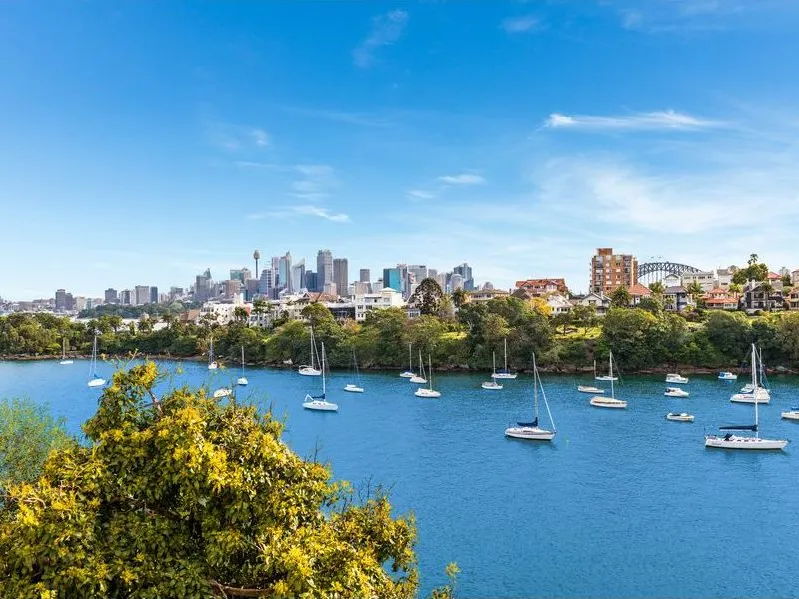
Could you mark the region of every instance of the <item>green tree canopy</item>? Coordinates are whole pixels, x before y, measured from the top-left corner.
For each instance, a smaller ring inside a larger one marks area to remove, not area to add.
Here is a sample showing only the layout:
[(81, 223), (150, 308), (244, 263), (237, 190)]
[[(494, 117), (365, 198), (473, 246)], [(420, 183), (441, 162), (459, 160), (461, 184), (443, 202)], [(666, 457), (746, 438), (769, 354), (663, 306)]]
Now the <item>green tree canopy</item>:
[(609, 295), (612, 305), (616, 307), (625, 307), (629, 306), (632, 298), (626, 286), (622, 285), (613, 290)]
[(262, 417), (252, 408), (232, 401), (223, 405), (190, 388), (175, 389), (159, 399), (153, 391), (158, 375), (154, 364), (148, 363), (117, 374), (103, 395), (97, 413), (83, 426), (90, 446), (71, 445), (52, 451), (37, 482), (10, 486), (0, 517), (0, 594), (5, 597), (158, 598), (200, 598), (245, 596), (326, 598), (337, 596), (411, 599), (417, 588), (413, 519), (392, 517), (388, 499), (380, 493), (356, 503), (346, 484), (332, 483), (327, 467), (300, 459), (280, 439), (282, 425), (268, 414)]
[(437, 315), (440, 308), (443, 293), (439, 284), (433, 278), (425, 278), (420, 282), (409, 301), (412, 306), (419, 308), (422, 315)]

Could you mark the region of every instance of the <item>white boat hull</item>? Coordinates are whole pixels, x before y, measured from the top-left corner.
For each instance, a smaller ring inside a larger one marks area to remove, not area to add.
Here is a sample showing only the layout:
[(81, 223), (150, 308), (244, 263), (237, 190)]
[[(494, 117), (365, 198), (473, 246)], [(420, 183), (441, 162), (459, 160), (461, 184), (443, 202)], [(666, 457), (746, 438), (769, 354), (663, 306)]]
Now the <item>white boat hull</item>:
[(316, 411), (327, 411), (338, 412), (338, 405), (334, 403), (329, 402), (320, 400), (310, 400), (312, 401), (307, 401), (302, 404), (303, 408), (306, 409)]
[(347, 384), (344, 388), (343, 390), (348, 392), (359, 393), (363, 393), (364, 389), (354, 384)]
[(783, 412), (781, 414), (781, 418), (791, 420), (795, 420), (799, 421), (799, 410), (793, 410), (789, 411)]
[(671, 421), (682, 422), (694, 422), (694, 416), (690, 414), (684, 413), (676, 414), (670, 413), (666, 415), (666, 419)]
[(245, 377), (239, 377), (237, 380), (237, 385), (242, 386), (247, 386), (248, 384), (248, 379)]
[(415, 391), (414, 395), (418, 397), (425, 398), (437, 398), (441, 397), (441, 393), (437, 391), (428, 389), (420, 388)]
[(556, 433), (555, 431), (550, 431), (536, 427), (510, 427), (505, 430), (505, 435), (512, 438), (530, 440), (552, 441)]
[(759, 404), (770, 404), (770, 396), (763, 396), (755, 398), (755, 395), (749, 394), (735, 394), (729, 400), (734, 403)]
[(589, 402), (592, 406), (600, 408), (619, 409), (625, 409), (627, 406), (627, 402), (623, 400), (616, 399), (604, 397), (593, 397)]
[(504, 386), (493, 381), (490, 382), (483, 382), (481, 385), (482, 389), (489, 390), (502, 390)]
[(398, 375), (403, 378), (413, 378), (415, 375), (415, 373), (407, 371), (403, 372)]
[(91, 388), (95, 387), (99, 387), (104, 385), (106, 384), (106, 380), (101, 378), (94, 378), (87, 383), (87, 386)]
[(718, 376), (718, 380), (731, 381), (737, 380), (738, 376), (734, 374), (730, 373), (720, 373)]
[(73, 364), (73, 360), (63, 360), (58, 363), (61, 365), (69, 365)]
[(605, 390), (592, 386), (579, 385), (577, 388), (578, 392), (586, 393), (601, 394), (605, 393)]
[(664, 394), (665, 396), (672, 397), (685, 398), (689, 397), (689, 393), (680, 389), (674, 389), (667, 390)]
[(214, 391), (213, 396), (215, 398), (220, 398), (229, 396), (232, 394), (232, 390), (228, 388), (221, 388)]
[(504, 379), (509, 380), (516, 379), (518, 375), (515, 373), (493, 373), (491, 378), (498, 379)]
[(600, 381), (618, 381), (618, 378), (605, 375), (603, 376), (597, 376), (596, 375), (595, 380)]
[(209, 369), (207, 370), (213, 370), (218, 369), (218, 364), (215, 362), (211, 362), (213, 363), (208, 364), (207, 368)]
[(410, 384), (411, 383), (418, 384), (427, 384), (428, 381), (425, 378), (415, 375), (409, 379)]
[(788, 444), (789, 440), (769, 439), (764, 439), (757, 437), (740, 436), (734, 435), (724, 436), (710, 435), (706, 436), (705, 447), (712, 448), (743, 450), (783, 450)]
[(307, 366), (305, 367), (300, 367), (298, 371), (299, 374), (305, 376), (321, 376), (321, 370)]
[(665, 382), (671, 384), (688, 384), (690, 380), (684, 377), (671, 377), (667, 376)]

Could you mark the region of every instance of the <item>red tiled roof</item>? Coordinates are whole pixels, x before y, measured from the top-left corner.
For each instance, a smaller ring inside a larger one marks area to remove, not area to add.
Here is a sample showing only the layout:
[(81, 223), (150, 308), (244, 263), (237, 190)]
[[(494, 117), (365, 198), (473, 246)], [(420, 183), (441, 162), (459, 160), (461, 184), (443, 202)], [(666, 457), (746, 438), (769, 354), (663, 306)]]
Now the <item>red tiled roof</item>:
[(771, 280), (775, 280), (782, 279), (782, 276), (776, 273), (770, 272), (769, 272), (767, 276), (767, 278)]
[(635, 283), (629, 290), (630, 295), (634, 296), (647, 297), (651, 296), (652, 294), (651, 290), (639, 283)]

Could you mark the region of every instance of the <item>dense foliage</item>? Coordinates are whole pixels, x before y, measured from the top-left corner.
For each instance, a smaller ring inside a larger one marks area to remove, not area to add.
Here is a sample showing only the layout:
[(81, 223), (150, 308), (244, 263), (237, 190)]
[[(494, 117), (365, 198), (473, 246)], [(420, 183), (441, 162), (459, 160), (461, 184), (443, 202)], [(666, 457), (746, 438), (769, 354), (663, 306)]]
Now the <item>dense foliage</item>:
[[(349, 485), (331, 482), (329, 470), (319, 463), (301, 460), (280, 439), (282, 424), (250, 407), (231, 402), (223, 405), (190, 388), (175, 389), (158, 399), (153, 392), (158, 375), (155, 365), (150, 362), (116, 374), (104, 393), (97, 412), (84, 426), (88, 444), (69, 443), (50, 452), (38, 479), (7, 486), (0, 510), (0, 596), (27, 598), (197, 598), (251, 596), (320, 598), (339, 597), (411, 598), (417, 586), (413, 519), (392, 517), (388, 499), (379, 492), (355, 502)], [(437, 597), (448, 597), (452, 588), (444, 588)]]
[(59, 355), (63, 338), (67, 338), (71, 350), (84, 354), (90, 352), (93, 330), (99, 330), (99, 350), (107, 355), (140, 354), (179, 357), (206, 355), (213, 337), (216, 356), (230, 364), (237, 364), (242, 345), (248, 362), (278, 365), (290, 360), (295, 364), (309, 361), (310, 321), (318, 341), (324, 342), (330, 366), (348, 368), (354, 349), (363, 368), (398, 368), (407, 365), (409, 342), (437, 367), (489, 369), (494, 351), (501, 363), (504, 341), (507, 337), (510, 366), (517, 369), (530, 368), (533, 351), (544, 368), (568, 370), (589, 367), (593, 359), (604, 360), (612, 349), (622, 371), (675, 366), (715, 368), (738, 366), (744, 359), (750, 342), (760, 343), (768, 367), (799, 368), (799, 313), (773, 313), (750, 317), (738, 312), (695, 310), (680, 315), (665, 310), (659, 294), (641, 301), (637, 308), (613, 307), (605, 317), (598, 317), (589, 306), (576, 306), (570, 314), (548, 315), (540, 298), (527, 302), (513, 297), (463, 303), (454, 315), (455, 298), (439, 297), (433, 284), (417, 297), (424, 312), (420, 318), (408, 319), (403, 309), (388, 309), (371, 312), (363, 323), (336, 320), (322, 304), (309, 304), (302, 312), (307, 322), (279, 319), (271, 329), (250, 328), (243, 317), (225, 327), (204, 318), (200, 324), (182, 322), (168, 311), (159, 318), (167, 325), (155, 331), (156, 316), (144, 317), (135, 325), (123, 326), (119, 316), (103, 316), (84, 325), (46, 314), (13, 314), (0, 320), (0, 355)]

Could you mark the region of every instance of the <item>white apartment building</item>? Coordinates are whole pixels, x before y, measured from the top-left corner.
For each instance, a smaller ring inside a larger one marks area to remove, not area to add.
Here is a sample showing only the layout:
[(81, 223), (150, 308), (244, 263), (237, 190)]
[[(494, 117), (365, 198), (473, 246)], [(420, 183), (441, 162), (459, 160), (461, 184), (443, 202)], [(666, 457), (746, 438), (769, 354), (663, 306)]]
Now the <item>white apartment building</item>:
[(242, 294), (235, 294), (231, 300), (211, 301), (206, 302), (201, 306), (199, 321), (206, 315), (211, 315), (217, 323), (224, 325), (233, 322), (235, 318), (235, 309), (241, 307), (245, 308), (250, 312), (253, 305), (244, 303)]
[(716, 274), (712, 271), (700, 271), (693, 273), (687, 273), (682, 276), (682, 287), (686, 288), (696, 282), (701, 286), (703, 292), (708, 292), (717, 287), (716, 282)]
[(360, 322), (365, 320), (368, 313), (375, 310), (390, 308), (394, 307), (401, 308), (405, 306), (402, 294), (390, 288), (384, 288), (379, 293), (375, 293), (358, 295), (354, 296), (355, 312), (355, 319)]

